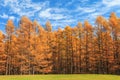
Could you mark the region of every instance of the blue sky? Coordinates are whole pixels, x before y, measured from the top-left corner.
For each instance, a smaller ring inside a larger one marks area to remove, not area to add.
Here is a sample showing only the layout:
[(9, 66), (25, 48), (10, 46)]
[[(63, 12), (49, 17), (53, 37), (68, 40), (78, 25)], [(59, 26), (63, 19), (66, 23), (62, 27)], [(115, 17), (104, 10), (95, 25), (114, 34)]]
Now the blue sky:
[(23, 15), (27, 16), (28, 17), (33, 21), (33, 20), (37, 20), (40, 24), (44, 26), (44, 25), (48, 19), (50, 21), (52, 25), (54, 30), (58, 29), (58, 27), (64, 28), (67, 25), (69, 25), (73, 27), (79, 22), (83, 22), (82, 23), (86, 20), (87, 20), (92, 24), (94, 24), (96, 16), (101, 15), (107, 18), (109, 17), (111, 12), (115, 12), (119, 18), (120, 16), (120, 0), (0, 0), (0, 30), (5, 31), (5, 25), (8, 19), (12, 19), (14, 22), (15, 26), (18, 26), (18, 22)]

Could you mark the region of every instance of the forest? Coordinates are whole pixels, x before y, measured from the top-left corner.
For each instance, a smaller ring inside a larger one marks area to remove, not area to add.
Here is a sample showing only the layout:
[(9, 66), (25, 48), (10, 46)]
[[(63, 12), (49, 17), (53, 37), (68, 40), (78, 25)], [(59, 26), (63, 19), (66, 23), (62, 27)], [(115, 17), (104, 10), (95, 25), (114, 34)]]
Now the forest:
[(4, 34), (1, 30), (0, 33), (0, 74), (3, 75), (11, 75), (40, 74), (120, 74), (120, 18), (116, 16), (115, 12), (111, 13), (109, 18), (107, 19), (102, 16), (97, 17), (94, 25), (91, 25), (87, 20), (83, 23), (79, 22), (78, 23), (75, 27), (67, 26), (63, 29), (59, 28), (58, 30), (52, 30), (52, 26), (49, 20), (46, 22), (45, 27), (42, 27), (36, 20), (32, 21), (28, 18), (25, 16), (21, 17), (21, 18), (17, 27), (15, 26), (13, 21), (12, 20), (8, 20), (5, 27), (6, 32)]

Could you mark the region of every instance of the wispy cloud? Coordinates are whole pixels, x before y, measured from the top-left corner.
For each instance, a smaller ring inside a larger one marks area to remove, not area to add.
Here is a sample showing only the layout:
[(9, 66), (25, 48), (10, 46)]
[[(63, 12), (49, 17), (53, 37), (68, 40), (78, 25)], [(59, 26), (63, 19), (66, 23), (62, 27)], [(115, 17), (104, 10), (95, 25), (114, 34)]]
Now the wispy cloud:
[(74, 0), (69, 1), (68, 4), (67, 2), (65, 6), (68, 6), (74, 4), (72, 3), (76, 1)]
[(0, 24), (3, 25), (5, 25), (5, 23), (1, 22)]
[(96, 9), (95, 8), (91, 8), (83, 7), (78, 6), (76, 10), (74, 11), (78, 12), (87, 13), (95, 12)]
[[(60, 9), (54, 8), (56, 9), (52, 8), (54, 9), (51, 8), (47, 8), (49, 9), (44, 10), (39, 13), (39, 17), (50, 19), (56, 20), (68, 18), (63, 14), (58, 13), (61, 12)], [(58, 10), (59, 10), (59, 11), (58, 12)]]
[[(4, 13), (1, 15), (0, 14), (0, 18), (5, 19), (10, 19), (14, 21), (15, 19), (15, 17), (14, 16), (10, 16)], [(4, 24), (5, 24), (5, 23), (4, 22)]]
[(32, 3), (32, 1), (30, 0), (4, 0), (4, 2), (3, 6), (5, 7), (6, 6), (10, 8), (11, 14), (14, 13), (15, 13), (20, 16), (26, 15), (27, 16), (34, 16), (36, 12), (41, 10), (43, 8), (48, 4), (49, 4), (48, 1), (47, 1), (43, 3), (39, 3), (35, 4), (37, 3)]
[(120, 0), (102, 0), (103, 4), (107, 6), (105, 7), (111, 7), (116, 6), (120, 6)]
[(8, 15), (4, 13), (5, 14), (0, 15), (0, 17), (5, 19), (8, 18)]
[(120, 14), (120, 10), (118, 9), (116, 9), (120, 7), (120, 0), (64, 0), (66, 1), (61, 0), (57, 0), (54, 2), (51, 0), (40, 0), (36, 2), (33, 1), (35, 0), (0, 0), (0, 8), (2, 11), (0, 13), (0, 19), (12, 19), (14, 21), (18, 22), (20, 17), (24, 15), (28, 16), (29, 18), (33, 20), (34, 19), (38, 20), (41, 25), (44, 25), (47, 20), (50, 20), (52, 24), (54, 29), (57, 29), (59, 26), (63, 28), (64, 27), (67, 25), (74, 26), (76, 25), (77, 21), (84, 22), (84, 20), (88, 20), (89, 22), (93, 24), (97, 16), (102, 15), (106, 17), (107, 19), (109, 13), (113, 11), (114, 11)]
[[(117, 12), (118, 14), (119, 12), (119, 10), (115, 9), (119, 7), (120, 7), (120, 0), (104, 0), (100, 1), (94, 2), (96, 4), (89, 4), (84, 7), (78, 6), (80, 7), (77, 7), (76, 11), (80, 11), (82, 12), (78, 14), (83, 17), (79, 17), (81, 18), (85, 18), (82, 20), (86, 20), (86, 19), (90, 21), (90, 23), (94, 24), (96, 17), (102, 15), (107, 18), (110, 16), (105, 16), (106, 15), (110, 14), (108, 15), (110, 15), (111, 12), (113, 12), (113, 10)], [(86, 14), (88, 15), (83, 15)]]
[(11, 16), (8, 18), (14, 21), (15, 19), (15, 17), (13, 16)]

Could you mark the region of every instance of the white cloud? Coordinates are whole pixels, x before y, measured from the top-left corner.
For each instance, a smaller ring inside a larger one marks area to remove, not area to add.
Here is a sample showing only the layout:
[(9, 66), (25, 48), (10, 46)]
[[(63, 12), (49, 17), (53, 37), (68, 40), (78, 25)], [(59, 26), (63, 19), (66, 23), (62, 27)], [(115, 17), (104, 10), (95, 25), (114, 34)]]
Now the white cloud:
[(1, 22), (0, 24), (4, 25), (6, 24)]
[(68, 4), (67, 2), (65, 6), (68, 6), (73, 4), (74, 0), (69, 1)]
[[(107, 13), (113, 12), (112, 8), (113, 9), (119, 8), (117, 7), (119, 6), (120, 8), (120, 0), (104, 0), (100, 1), (94, 2), (96, 4), (87, 4), (87, 5), (83, 7), (76, 5), (79, 7), (76, 8), (76, 12), (78, 12), (80, 13), (76, 16), (80, 18), (80, 19), (83, 18), (83, 20), (87, 20), (86, 19), (90, 21), (90, 23), (94, 24), (95, 20), (97, 16), (102, 15), (109, 14)], [(110, 16), (105, 16), (103, 17), (107, 18)], [(118, 10), (115, 10), (113, 11), (120, 12)], [(86, 14), (88, 15), (83, 15)]]
[(58, 13), (62, 13), (70, 11), (64, 8), (50, 8), (53, 12)]
[(8, 17), (8, 15), (4, 13), (5, 14), (0, 15), (1, 18), (7, 19)]
[(81, 2), (86, 2), (90, 0), (88, 0), (78, 0)]
[[(103, 15), (111, 11), (112, 8), (118, 6), (116, 7), (120, 6), (120, 0), (100, 0), (92, 2), (95, 4), (89, 3), (86, 2), (90, 0), (80, 0), (74, 1), (76, 0), (71, 0), (67, 3), (64, 5), (62, 3), (62, 2), (58, 5), (57, 4), (58, 2), (55, 3), (56, 6), (50, 6), (50, 0), (45, 0), (42, 2), (32, 2), (32, 0), (4, 0), (0, 0), (0, 6), (9, 8), (9, 12), (8, 14), (4, 14), (0, 13), (0, 17), (3, 18), (10, 19), (18, 21), (21, 16), (25, 15), (29, 17), (30, 19), (34, 19), (35, 18), (41, 22), (42, 24), (43, 25), (46, 20), (50, 19), (52, 23), (55, 28), (59, 26), (64, 27), (62, 26), (74, 24), (76, 25), (75, 22), (80, 21), (82, 22), (87, 19), (92, 23), (94, 22), (96, 17), (99, 15)], [(11, 14), (13, 14), (18, 15), (17, 18)], [(73, 9), (69, 9), (69, 7), (73, 7)], [(60, 7), (58, 6), (60, 5), (62, 5), (64, 6)], [(120, 11), (117, 10), (116, 12), (120, 12)], [(7, 16), (10, 14), (12, 16)], [(75, 3), (77, 4), (74, 4)], [(74, 8), (75, 7), (77, 8)]]
[(88, 13), (95, 12), (96, 9), (94, 8), (90, 9), (92, 8), (85, 8), (85, 11), (84, 12)]
[(9, 16), (9, 20), (10, 19), (14, 21), (15, 19), (15, 17), (13, 16)]
[(107, 7), (120, 6), (120, 0), (103, 0), (103, 2), (102, 0), (103, 4), (107, 6)]
[(79, 11), (83, 13), (88, 13), (95, 12), (96, 9), (92, 7), (89, 8), (85, 7), (79, 7), (81, 6), (77, 7), (78, 8), (74, 11), (80, 12)]
[(69, 23), (75, 22), (77, 20), (73, 19), (68, 19), (70, 20), (66, 19), (64, 20), (62, 20), (62, 22)]
[(15, 19), (15, 17), (13, 16), (8, 16), (8, 15), (4, 13), (3, 15), (0, 15), (1, 18), (4, 19), (10, 19), (14, 21)]
[(39, 17), (50, 19), (52, 19), (57, 20), (66, 18), (66, 16), (62, 14), (58, 13), (53, 13), (50, 11), (59, 10), (57, 8), (55, 9), (49, 8), (45, 10), (40, 12), (39, 15)]
[(50, 2), (46, 1), (43, 3), (37, 3), (37, 4), (32, 2), (31, 0), (4, 0), (4, 2), (3, 6), (5, 7), (6, 6), (10, 8), (10, 12), (11, 14), (14, 13), (20, 16), (21, 16), (25, 15), (30, 17), (35, 15), (36, 12), (41, 10), (43, 8), (47, 6), (48, 5), (50, 4), (48, 3)]
[(42, 17), (46, 17), (47, 18), (51, 16), (50, 11), (50, 9), (46, 9), (46, 10), (40, 12), (39, 16)]
[[(68, 9), (55, 7), (51, 8), (49, 6), (49, 1), (47, 1), (35, 3), (30, 0), (4, 0), (3, 3), (4, 3), (3, 6), (5, 7), (9, 7), (9, 9), (10, 13), (8, 14), (14, 14), (18, 15), (16, 19), (14, 16), (8, 16), (4, 15), (5, 18), (5, 16), (9, 19), (16, 20), (14, 19), (19, 20), (17, 19), (24, 15), (29, 17), (30, 18), (34, 18), (34, 17), (38, 18), (38, 16), (44, 20), (44, 21), (50, 19), (56, 21), (61, 20), (61, 21), (60, 25), (57, 21), (55, 25), (54, 23), (54, 26), (57, 26), (57, 24), (62, 26), (63, 25), (67, 24), (65, 23), (74, 22), (70, 19), (72, 18), (70, 14), (67, 14), (68, 10), (69, 11)], [(68, 19), (70, 20), (65, 20)], [(75, 0), (71, 0), (73, 1)], [(41, 21), (40, 19), (39, 21)], [(42, 23), (43, 25), (43, 22)]]

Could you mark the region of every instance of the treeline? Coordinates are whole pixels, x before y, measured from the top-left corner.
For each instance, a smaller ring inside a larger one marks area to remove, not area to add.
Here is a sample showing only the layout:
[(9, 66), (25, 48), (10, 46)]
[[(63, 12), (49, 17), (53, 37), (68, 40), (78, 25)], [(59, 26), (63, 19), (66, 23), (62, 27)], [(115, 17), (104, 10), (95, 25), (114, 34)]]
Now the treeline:
[(19, 22), (19, 26), (15, 28), (13, 21), (9, 19), (6, 25), (6, 32), (4, 35), (1, 31), (0, 34), (0, 74), (3, 75), (14, 75), (22, 74), (20, 75), (27, 74), (49, 74), (47, 73), (64, 74), (84, 73), (105, 74), (120, 74), (120, 18), (119, 18), (114, 14), (116, 13), (112, 13), (107, 21), (103, 16), (98, 16), (95, 22), (95, 25), (93, 26), (87, 21), (85, 21), (82, 25), (79, 21), (78, 23), (75, 27), (71, 28), (70, 26), (66, 26), (63, 31), (60, 27), (57, 31), (52, 31), (52, 26), (49, 21), (47, 22), (46, 23), (46, 27), (44, 28), (35, 21), (30, 21), (27, 17), (23, 16)]

